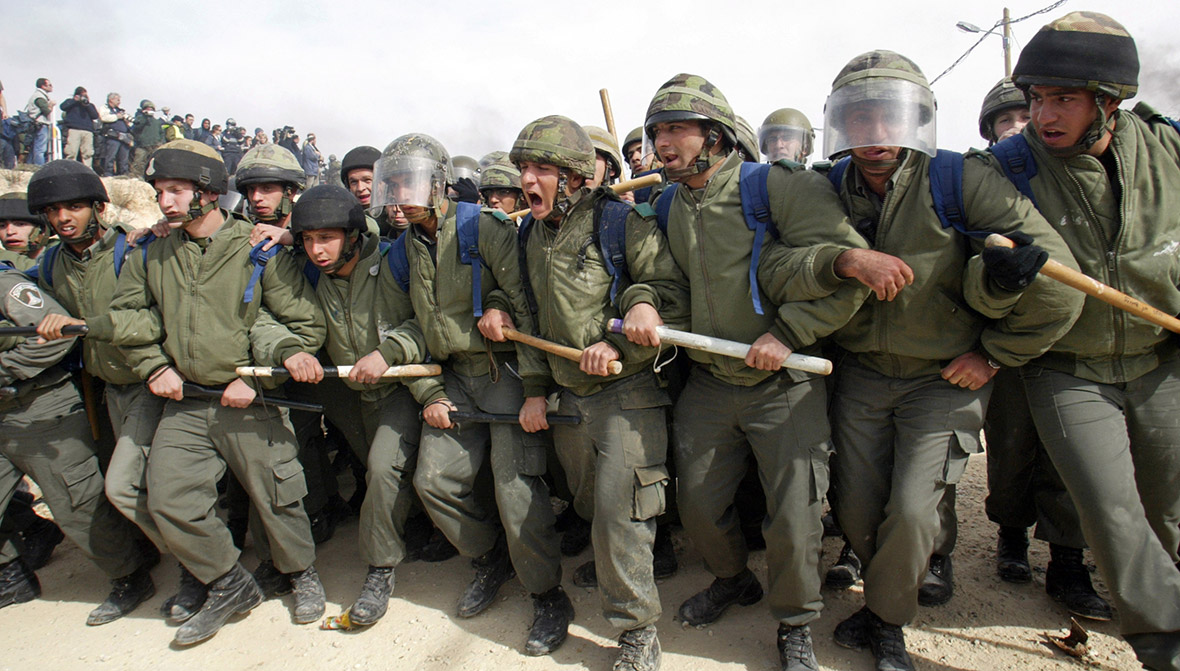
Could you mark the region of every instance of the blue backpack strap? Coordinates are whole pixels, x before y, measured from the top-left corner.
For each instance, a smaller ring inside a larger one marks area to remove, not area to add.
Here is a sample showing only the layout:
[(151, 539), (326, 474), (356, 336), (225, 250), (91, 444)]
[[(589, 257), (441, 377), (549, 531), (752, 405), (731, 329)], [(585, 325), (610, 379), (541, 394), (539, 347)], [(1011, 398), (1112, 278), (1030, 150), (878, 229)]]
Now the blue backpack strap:
[(670, 209), (674, 199), (674, 195), (678, 189), (679, 183), (671, 183), (663, 190), (657, 199), (654, 207), (657, 218), (657, 224), (661, 231), (666, 234)]
[(483, 313), (481, 284), (482, 274), (480, 254), (478, 246), (479, 232), (479, 219), (481, 208), (477, 203), (458, 202), (456, 219), (460, 261), (472, 267), (473, 316), (481, 317)]
[(121, 273), (121, 269), (125, 260), (127, 248), (126, 235), (125, 233), (120, 232), (115, 239), (114, 250), (114, 272), (117, 279)]
[(1017, 134), (992, 146), (989, 150), (999, 160), (1004, 173), (1018, 190), (1036, 205), (1036, 200), (1031, 184), (1031, 179), (1037, 175), (1038, 169), (1035, 160), (1024, 136)]
[(604, 198), (600, 201), (601, 207), (596, 224), (598, 241), (606, 269), (613, 277), (610, 292), (611, 303), (615, 302), (621, 279), (630, 280), (626, 257), (625, 241), (626, 231), (626, 221), (633, 208), (624, 202)]
[[(646, 203), (650, 200), (654, 187), (646, 187), (632, 191), (636, 202), (637, 203)], [(659, 173), (659, 170), (649, 170), (632, 176), (634, 180), (647, 175)]]
[(839, 193), (843, 183), (844, 177), (851, 162), (851, 157), (846, 157), (833, 163), (827, 173), (828, 178)]
[(410, 273), (406, 245), (406, 239), (410, 232), (406, 231), (389, 245), (388, 251), (385, 255), (389, 267), (397, 284), (405, 292), (409, 292), (409, 283)]
[(527, 260), (527, 242), (535, 220), (529, 213), (523, 218), (518, 229), (518, 263), (522, 286), (530, 312), (533, 317), (534, 326), (536, 325), (538, 310), (538, 306), (528, 273)]
[(57, 254), (60, 252), (62, 242), (45, 249), (42, 255), (39, 263), (35, 266), (37, 272), (29, 275), (35, 279), (44, 278), (47, 285), (51, 290), (53, 287), (53, 267), (55, 263)]
[(941, 221), (943, 228), (951, 228), (966, 236), (979, 239), (986, 238), (991, 232), (984, 230), (977, 231), (968, 229), (962, 190), (962, 180), (964, 156), (957, 152), (939, 149), (935, 157), (931, 159), (929, 170), (930, 187), (935, 211)]
[(770, 164), (743, 162), (740, 167), (739, 185), (743, 212), (747, 227), (755, 233), (748, 272), (753, 306), (756, 313), (760, 315), (764, 314), (757, 279), (757, 271), (764, 237), (768, 231), (777, 238), (778, 234), (777, 229), (771, 219), (767, 181), (771, 168)]
[(252, 303), (254, 296), (254, 288), (261, 277), (269, 260), (279, 253), (281, 247), (277, 244), (265, 251), (261, 248), (270, 241), (264, 240), (253, 247), (249, 255), (250, 260), (253, 267), (246, 289), (243, 295), (243, 303)]
[(314, 289), (318, 288), (318, 283), (321, 274), (317, 266), (316, 266), (309, 257), (305, 262), (302, 272), (305, 277)]

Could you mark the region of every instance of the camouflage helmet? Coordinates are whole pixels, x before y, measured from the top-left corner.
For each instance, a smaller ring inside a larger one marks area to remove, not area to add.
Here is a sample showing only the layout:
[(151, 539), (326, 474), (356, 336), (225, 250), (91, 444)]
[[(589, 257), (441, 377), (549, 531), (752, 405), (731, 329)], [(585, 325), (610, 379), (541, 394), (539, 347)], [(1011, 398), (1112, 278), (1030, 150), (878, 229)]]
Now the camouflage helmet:
[(1028, 102), (1024, 94), (1014, 83), (1011, 78), (1003, 78), (992, 87), (983, 100), (979, 117), (979, 131), (982, 138), (993, 144), (997, 139), (994, 133), (993, 128), (996, 117), (1003, 112), (1015, 109), (1028, 108)]
[(481, 169), (485, 169), (489, 166), (495, 163), (508, 161), (508, 152), (500, 150), (496, 150), (488, 153), (479, 159), (479, 164)]
[(744, 161), (758, 162), (759, 156), (757, 149), (758, 144), (756, 136), (752, 127), (744, 118), (739, 115), (735, 115), (735, 123), (737, 131), (737, 142), (738, 148), (742, 153)]
[(582, 127), (569, 118), (558, 115), (550, 115), (529, 123), (519, 134), (509, 154), (510, 160), (519, 167), (523, 161), (555, 165), (569, 170), (588, 179), (593, 179), (595, 171), (595, 150), (590, 137)]
[(452, 173), (455, 180), (464, 178), (468, 178), (475, 182), (478, 186), (480, 182), (480, 172), (482, 168), (479, 163), (472, 157), (464, 155), (452, 156)]
[(628, 133), (622, 145), (622, 150), (626, 153), (627, 148), (634, 143), (642, 143), (644, 132), (643, 126), (637, 127)]
[(321, 272), (333, 274), (350, 261), (359, 251), (358, 239), (367, 229), (367, 225), (364, 208), (347, 189), (337, 185), (322, 184), (309, 189), (293, 207), (290, 227), (296, 248), (303, 249), (303, 232), (318, 229), (344, 229), (345, 240), (338, 258), (327, 266), (318, 266)]
[(590, 138), (596, 152), (602, 154), (608, 165), (608, 172), (613, 171), (613, 175), (608, 174), (604, 181), (607, 183), (622, 176), (623, 158), (618, 148), (614, 137), (607, 130), (596, 126), (586, 125), (582, 127)]
[(358, 146), (348, 151), (341, 160), (340, 175), (341, 182), (346, 186), (348, 185), (348, 176), (351, 171), (355, 169), (362, 169), (373, 170), (375, 162), (381, 157), (381, 151), (372, 146)]
[[(874, 50), (855, 57), (842, 69), (834, 81), (825, 105), (824, 152), (829, 159), (844, 154), (854, 148), (874, 145), (901, 146), (933, 155), (937, 152), (935, 119), (936, 101), (926, 77), (914, 62), (901, 54), (885, 50)], [(859, 121), (857, 117), (870, 110), (879, 122), (870, 127)]]
[(37, 170), (29, 181), (27, 189), (27, 212), (31, 214), (41, 214), (46, 207), (54, 203), (81, 201), (92, 202), (109, 202), (109, 197), (102, 181), (92, 169), (77, 161), (66, 159), (60, 159), (49, 162)]
[[(792, 108), (782, 108), (774, 111), (766, 117), (759, 129), (759, 148), (762, 153), (770, 161), (786, 158), (796, 162), (803, 163), (813, 150), (815, 132), (807, 117), (799, 110)], [(795, 157), (787, 156), (776, 156), (772, 154), (774, 148), (769, 145), (773, 138), (786, 134), (791, 139), (797, 138), (800, 142), (800, 148)]]
[(685, 73), (681, 73), (666, 82), (659, 88), (649, 104), (645, 118), (644, 127), (647, 135), (653, 139), (653, 126), (658, 123), (670, 121), (687, 120), (712, 121), (721, 125), (731, 142), (736, 142), (736, 128), (733, 111), (724, 95), (714, 86), (702, 77)]
[(302, 189), (305, 184), (305, 174), (301, 165), (292, 152), (281, 145), (268, 143), (256, 146), (247, 151), (239, 163), (235, 175), (237, 188), (244, 196), (248, 196), (248, 187), (253, 184), (272, 183), (286, 184), (296, 189)]
[(1082, 88), (1120, 100), (1131, 98), (1136, 94), (1138, 86), (1139, 62), (1135, 41), (1121, 24), (1104, 14), (1086, 11), (1070, 13), (1043, 26), (1022, 50), (1012, 76), (1016, 86), (1022, 89), (1035, 85)]
[(420, 133), (410, 133), (397, 138), (388, 144), (374, 165), (373, 188), (370, 207), (400, 205), (437, 208), (441, 206), (447, 185), (454, 183), (452, 166), (450, 154), (439, 141), (428, 135)]
[(217, 152), (206, 144), (192, 140), (178, 139), (162, 145), (151, 154), (145, 169), (144, 180), (154, 184), (155, 179), (179, 179), (193, 182), (197, 189), (219, 194), (227, 192), (228, 177), (223, 160)]
[(484, 168), (481, 174), (480, 192), (493, 189), (512, 189), (521, 190), (521, 184), (520, 171), (510, 162), (506, 158), (490, 164)]

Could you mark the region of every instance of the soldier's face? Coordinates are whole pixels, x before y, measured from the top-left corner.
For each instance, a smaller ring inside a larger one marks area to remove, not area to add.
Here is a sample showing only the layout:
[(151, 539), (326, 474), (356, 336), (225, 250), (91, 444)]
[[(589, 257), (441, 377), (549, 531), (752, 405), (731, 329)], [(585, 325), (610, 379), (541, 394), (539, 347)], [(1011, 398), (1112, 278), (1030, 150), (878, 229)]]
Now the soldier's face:
[(247, 198), (251, 208), (255, 215), (262, 218), (273, 216), (281, 204), (283, 196), (283, 185), (276, 183), (251, 184), (247, 188)]
[(533, 219), (542, 220), (548, 216), (552, 211), (558, 195), (559, 169), (556, 165), (530, 162), (520, 162), (522, 192)]
[(769, 133), (766, 140), (766, 152), (769, 159), (773, 161), (785, 158), (792, 161), (799, 161), (802, 148), (802, 141), (796, 134), (785, 132)]
[(892, 139), (902, 135), (900, 126), (905, 122), (896, 113), (892, 106), (877, 104), (871, 102), (852, 106), (844, 116), (844, 129), (849, 139), (849, 143), (854, 146), (868, 146), (886, 144)]
[[(393, 222), (394, 227), (400, 230), (404, 229), (408, 226), (409, 222), (408, 218), (399, 206), (393, 205), (385, 207), (386, 216), (389, 221)], [(428, 216), (428, 212), (423, 218), (423, 221)], [(417, 208), (423, 211), (424, 208)]]
[(607, 161), (600, 155), (596, 155), (595, 173), (593, 179), (587, 181), (587, 185), (591, 188), (596, 188), (604, 183), (608, 169)]
[(157, 179), (154, 183), (154, 188), (156, 192), (157, 202), (162, 213), (168, 221), (173, 222), (181, 221), (186, 215), (194, 198), (198, 197), (192, 182), (187, 180), (171, 179)]
[(628, 146), (630, 150), (624, 149), (624, 157), (630, 167), (632, 175), (642, 171), (642, 142), (634, 142)]
[(519, 190), (510, 188), (490, 188), (482, 191), (485, 201), (489, 207), (499, 210), (507, 214), (517, 210), (521, 192)]
[(373, 177), (373, 169), (357, 168), (349, 171), (347, 179), (348, 183), (347, 185), (349, 190), (362, 205), (367, 207), (370, 203)]
[(310, 260), (316, 265), (322, 268), (335, 263), (341, 256), (346, 236), (343, 229), (315, 229), (302, 232), (302, 239), (304, 248)]
[(95, 212), (91, 202), (83, 201), (74, 201), (50, 204), (44, 211), (52, 227), (62, 239), (73, 239), (82, 233), (90, 222)]
[(1023, 107), (1019, 108), (1006, 110), (998, 114), (993, 121), (992, 126), (992, 132), (997, 142), (1019, 133), (1029, 122), (1031, 118), (1030, 112), (1028, 108)]
[(706, 137), (703, 125), (695, 121), (674, 121), (655, 124), (653, 128), (655, 152), (665, 167), (671, 170), (682, 170), (690, 168), (700, 155), (705, 145)]
[[(1098, 111), (1094, 93), (1085, 89), (1041, 86), (1032, 86), (1029, 90), (1031, 123), (1042, 141), (1051, 148), (1068, 149), (1079, 142), (1097, 117)], [(1118, 106), (1119, 100), (1107, 100), (1105, 112), (1109, 116)]]
[(36, 225), (28, 222), (11, 220), (0, 222), (0, 240), (6, 250), (25, 253), (28, 249), (29, 239), (34, 228)]

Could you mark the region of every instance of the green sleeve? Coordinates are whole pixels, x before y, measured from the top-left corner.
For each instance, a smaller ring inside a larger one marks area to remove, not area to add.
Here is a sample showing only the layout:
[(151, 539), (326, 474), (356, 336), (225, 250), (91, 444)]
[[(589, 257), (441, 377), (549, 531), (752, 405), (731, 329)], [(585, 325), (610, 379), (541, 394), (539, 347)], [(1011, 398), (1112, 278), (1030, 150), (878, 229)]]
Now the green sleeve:
[[(28, 278), (16, 271), (0, 271), (0, 289), (3, 293), (3, 317), (11, 323), (20, 326), (36, 326), (47, 314), (69, 314), (52, 297), (44, 292)], [(38, 344), (36, 337), (20, 338), (13, 347), (0, 351), (0, 385), (8, 385), (18, 380), (31, 379), (60, 361), (76, 343), (76, 338), (66, 338)]]
[(284, 251), (275, 256), (268, 264), (260, 282), (263, 288), (263, 304), (277, 320), (290, 332), (290, 336), (273, 344), (275, 357), (282, 362), (299, 351), (314, 354), (321, 348), (326, 337), (325, 319), (312, 289), (294, 258), (289, 252)]
[(116, 285), (116, 290), (108, 312), (86, 321), (89, 329), (88, 337), (106, 341), (123, 348), (129, 364), (141, 378), (146, 379), (152, 372), (171, 363), (162, 346), (164, 335), (163, 322), (148, 283), (144, 254), (136, 253), (127, 257)]

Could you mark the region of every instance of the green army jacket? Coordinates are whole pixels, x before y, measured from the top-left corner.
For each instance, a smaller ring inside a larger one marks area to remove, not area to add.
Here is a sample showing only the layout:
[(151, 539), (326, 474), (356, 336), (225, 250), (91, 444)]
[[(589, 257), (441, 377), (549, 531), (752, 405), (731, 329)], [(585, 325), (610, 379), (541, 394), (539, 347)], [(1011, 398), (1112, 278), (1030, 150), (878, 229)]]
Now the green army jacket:
[[(78, 390), (70, 383), (70, 374), (56, 365), (76, 343), (73, 337), (39, 344), (36, 337), (24, 338), (5, 338), (0, 349), (0, 386), (16, 388), (17, 396), (0, 396), (0, 410), (5, 424), (14, 423), (26, 424), (31, 422), (51, 420), (77, 410), (82, 405)], [(11, 326), (35, 326), (49, 313), (66, 314), (65, 309), (21, 272), (11, 269), (0, 269), (0, 320)]]

